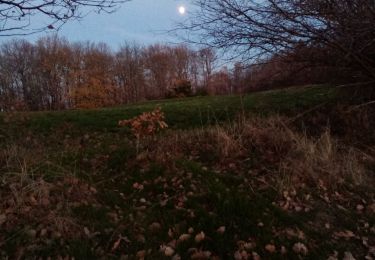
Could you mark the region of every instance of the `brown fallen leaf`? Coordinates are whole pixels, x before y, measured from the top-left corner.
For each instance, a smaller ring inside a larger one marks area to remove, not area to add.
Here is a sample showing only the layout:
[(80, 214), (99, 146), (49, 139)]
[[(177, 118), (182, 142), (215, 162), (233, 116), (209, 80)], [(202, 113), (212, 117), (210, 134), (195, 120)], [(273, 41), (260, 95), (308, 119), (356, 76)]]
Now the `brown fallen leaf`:
[(236, 251), (234, 254), (234, 259), (237, 260), (242, 260), (242, 256), (240, 252), (241, 251)]
[(295, 243), (293, 246), (293, 251), (298, 254), (305, 255), (309, 254), (308, 253), (308, 250), (306, 246), (302, 243), (298, 242), (299, 243)]
[(274, 253), (276, 251), (276, 247), (275, 246), (271, 244), (267, 244), (265, 247), (266, 251), (268, 251), (270, 253)]
[(115, 242), (112, 247), (111, 251), (113, 252), (114, 251), (120, 246), (122, 238), (121, 239), (121, 235)]
[(146, 251), (144, 250), (140, 250), (142, 251), (138, 251), (136, 255), (137, 259), (145, 259), (146, 253)]
[(222, 226), (218, 228), (217, 231), (219, 234), (222, 234), (226, 231), (226, 227), (224, 226)]
[(256, 252), (252, 252), (253, 260), (260, 260), (261, 259), (258, 253)]
[(6, 222), (7, 218), (8, 217), (4, 214), (1, 214), (0, 217), (0, 226)]
[(149, 227), (149, 230), (154, 233), (159, 231), (161, 228), (161, 224), (157, 222), (153, 222)]
[(164, 253), (166, 256), (173, 256), (175, 251), (174, 250), (172, 247), (167, 246), (166, 248), (165, 246)]
[(86, 227), (84, 227), (84, 232), (87, 237), (90, 237), (90, 233), (91, 234), (88, 228)]
[(332, 235), (336, 238), (343, 238), (347, 240), (351, 239), (351, 238), (355, 237), (355, 235), (352, 231), (348, 230), (344, 230), (346, 231), (342, 231), (336, 232)]
[(343, 260), (356, 260), (353, 256), (351, 252), (346, 252), (345, 251)]
[(198, 243), (204, 240), (205, 238), (205, 234), (203, 231), (199, 233), (195, 236), (195, 241)]
[(186, 241), (190, 239), (191, 235), (189, 234), (184, 234), (180, 235), (180, 236), (178, 240), (180, 242)]

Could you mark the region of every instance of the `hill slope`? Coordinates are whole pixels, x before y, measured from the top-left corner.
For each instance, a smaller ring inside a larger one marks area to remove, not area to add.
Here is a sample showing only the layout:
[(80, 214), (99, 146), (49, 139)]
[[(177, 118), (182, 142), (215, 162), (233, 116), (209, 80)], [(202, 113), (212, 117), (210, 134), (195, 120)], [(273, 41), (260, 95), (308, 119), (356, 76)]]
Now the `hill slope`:
[[(256, 259), (260, 257), (268, 259), (326, 259), (330, 256), (361, 258), (374, 255), (375, 209), (373, 183), (374, 158), (369, 149), (360, 150), (341, 138), (333, 137), (319, 118), (328, 119), (328, 113), (311, 116), (311, 112), (325, 104), (323, 112), (332, 111), (337, 99), (337, 89), (317, 86), (256, 93), (244, 96), (204, 97), (148, 102), (116, 108), (81, 111), (14, 113), (1, 115), (0, 192), (0, 257), (73, 257), (77, 259), (111, 258), (134, 259)], [(158, 134), (136, 139), (128, 128), (118, 126), (118, 120), (131, 118), (160, 106), (170, 127)], [(301, 125), (315, 129), (314, 135), (307, 135)]]
[(178, 128), (182, 129), (200, 126), (233, 119), (234, 116), (243, 111), (257, 113), (266, 115), (270, 113), (275, 113), (290, 114), (305, 110), (316, 105), (326, 102), (330, 102), (334, 100), (336, 91), (335, 88), (324, 86), (312, 86), (310, 87), (290, 88), (288, 89), (259, 92), (243, 96), (210, 96), (179, 99), (161, 100), (129, 105), (122, 107), (92, 110), (85, 110), (54, 112), (45, 112), (21, 113), (20, 117), (26, 116), (30, 118), (29, 125), (32, 128), (43, 131), (64, 123), (72, 123), (75, 127), (87, 130), (101, 130), (105, 129), (109, 130), (117, 127), (117, 121), (135, 116), (143, 112), (152, 110), (159, 105), (165, 113), (167, 118), (167, 123), (174, 129)]

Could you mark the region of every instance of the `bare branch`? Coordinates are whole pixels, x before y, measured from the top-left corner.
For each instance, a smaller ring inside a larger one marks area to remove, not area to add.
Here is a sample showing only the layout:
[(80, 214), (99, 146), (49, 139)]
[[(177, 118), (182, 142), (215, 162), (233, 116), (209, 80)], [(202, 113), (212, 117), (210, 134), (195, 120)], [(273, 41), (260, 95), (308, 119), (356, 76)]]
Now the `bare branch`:
[(221, 49), (231, 56), (237, 58), (241, 56), (243, 60), (253, 60), (266, 59), (276, 54), (292, 51), (296, 45), (302, 43), (306, 46), (323, 46), (331, 51), (340, 54), (342, 62), (370, 77), (375, 79), (375, 18), (375, 1), (371, 0), (193, 0), (196, 8), (187, 21), (178, 25), (176, 31), (188, 32), (189, 38), (183, 38), (189, 42), (203, 44)]
[[(91, 11), (102, 12), (113, 12), (121, 4), (130, 0), (0, 0), (0, 36), (5, 36), (24, 35), (36, 33), (46, 30), (51, 29), (57, 30), (68, 21), (82, 18), (86, 13)], [(47, 25), (41, 25), (32, 22), (32, 18), (37, 15), (47, 17)]]

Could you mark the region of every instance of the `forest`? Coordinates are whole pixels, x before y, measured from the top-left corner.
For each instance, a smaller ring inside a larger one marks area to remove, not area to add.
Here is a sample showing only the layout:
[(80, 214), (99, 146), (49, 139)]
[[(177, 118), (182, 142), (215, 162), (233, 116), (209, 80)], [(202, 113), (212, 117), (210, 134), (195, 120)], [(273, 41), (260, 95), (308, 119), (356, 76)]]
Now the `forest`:
[[(57, 110), (77, 108), (93, 108), (125, 104), (150, 99), (157, 99), (182, 95), (191, 95), (195, 93), (205, 93), (209, 91), (225, 93), (231, 93), (229, 84), (222, 86), (214, 85), (212, 89), (208, 89), (208, 81), (221, 76), (220, 72), (213, 76), (213, 68), (216, 57), (214, 51), (210, 49), (202, 49), (198, 51), (194, 51), (183, 45), (174, 47), (160, 44), (144, 47), (134, 44), (125, 44), (115, 53), (104, 43), (95, 44), (90, 42), (73, 44), (55, 35), (38, 40), (35, 45), (23, 40), (14, 40), (1, 46), (0, 77), (1, 105), (3, 110)], [(224, 76), (229, 80), (229, 76), (227, 72)]]

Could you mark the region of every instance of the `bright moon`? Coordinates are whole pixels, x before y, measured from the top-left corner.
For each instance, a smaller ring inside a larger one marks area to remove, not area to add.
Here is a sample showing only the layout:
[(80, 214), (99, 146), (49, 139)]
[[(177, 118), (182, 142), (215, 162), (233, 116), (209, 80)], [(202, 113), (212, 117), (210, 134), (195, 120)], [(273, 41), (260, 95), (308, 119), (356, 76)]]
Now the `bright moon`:
[(186, 10), (184, 6), (180, 6), (178, 9), (178, 10), (181, 15), (185, 14)]

